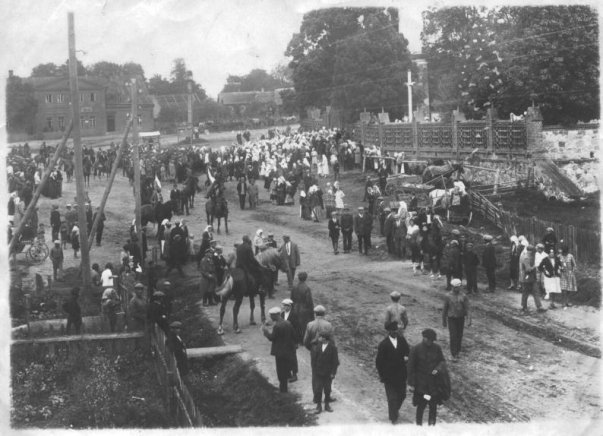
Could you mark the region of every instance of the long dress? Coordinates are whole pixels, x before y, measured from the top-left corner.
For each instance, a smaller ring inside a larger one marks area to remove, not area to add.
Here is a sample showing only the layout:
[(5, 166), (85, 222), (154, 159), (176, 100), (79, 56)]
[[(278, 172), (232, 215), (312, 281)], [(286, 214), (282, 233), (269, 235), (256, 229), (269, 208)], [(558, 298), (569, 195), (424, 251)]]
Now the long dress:
[[(556, 294), (561, 293), (560, 278), (558, 275), (547, 275), (547, 272), (543, 272), (543, 282), (545, 290), (547, 294)], [(554, 269), (555, 266), (555, 262), (557, 262), (557, 259), (546, 258), (542, 261), (545, 262), (548, 260), (552, 265)]]
[(572, 254), (568, 253), (567, 255), (561, 255), (560, 258), (561, 265), (560, 280), (560, 284), (561, 290), (571, 292), (577, 292), (577, 287), (575, 273), (576, 263), (574, 258)]

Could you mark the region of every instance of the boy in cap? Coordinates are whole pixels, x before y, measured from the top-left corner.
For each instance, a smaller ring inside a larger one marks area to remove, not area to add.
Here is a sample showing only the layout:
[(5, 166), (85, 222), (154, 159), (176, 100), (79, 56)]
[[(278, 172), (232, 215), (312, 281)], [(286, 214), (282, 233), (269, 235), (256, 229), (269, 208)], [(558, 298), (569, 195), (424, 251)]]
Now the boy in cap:
[(429, 405), (429, 410), (428, 425), (435, 425), (437, 413), (437, 405), (442, 403), (442, 401), (448, 399), (450, 395), (450, 382), (443, 353), (441, 347), (435, 343), (436, 337), (436, 332), (431, 329), (425, 329), (422, 333), (423, 338), (422, 342), (412, 348), (410, 352), (409, 361), (407, 366), (408, 374), (408, 385), (414, 388), (413, 397), (413, 405), (417, 407), (416, 414), (416, 424), (422, 426), (424, 410)]
[(451, 281), (452, 289), (452, 293), (446, 296), (442, 316), (443, 327), (448, 327), (450, 336), (450, 348), (453, 359), (456, 359), (461, 348), (462, 339), (465, 321), (465, 317), (469, 320), (467, 326), (471, 326), (471, 318), (469, 308), (469, 301), (466, 295), (461, 292), (461, 279), (454, 279)]
[(395, 424), (399, 416), (399, 410), (406, 396), (406, 385), (407, 373), (406, 366), (409, 356), (410, 348), (404, 337), (398, 333), (399, 326), (396, 321), (387, 321), (385, 327), (389, 335), (381, 341), (379, 345), (376, 360), (376, 366), (380, 380), (384, 384), (388, 405), (388, 412), (390, 421)]
[(332, 412), (329, 402), (332, 402), (331, 394), (332, 382), (336, 374), (339, 364), (337, 348), (332, 341), (332, 337), (330, 332), (324, 331), (318, 334), (318, 342), (313, 345), (311, 352), (312, 386), (314, 396), (313, 401), (317, 404), (316, 409), (316, 413), (322, 413), (322, 395), (324, 391), (325, 398), (324, 401), (325, 405), (324, 410), (328, 412)]
[(262, 326), (262, 331), (265, 337), (272, 342), (271, 349), (271, 355), (275, 356), (276, 369), (280, 392), (284, 393), (288, 391), (287, 385), (295, 356), (295, 334), (291, 323), (281, 318), (281, 307), (274, 307), (269, 310), (270, 319), (275, 323), (271, 331), (265, 322)]

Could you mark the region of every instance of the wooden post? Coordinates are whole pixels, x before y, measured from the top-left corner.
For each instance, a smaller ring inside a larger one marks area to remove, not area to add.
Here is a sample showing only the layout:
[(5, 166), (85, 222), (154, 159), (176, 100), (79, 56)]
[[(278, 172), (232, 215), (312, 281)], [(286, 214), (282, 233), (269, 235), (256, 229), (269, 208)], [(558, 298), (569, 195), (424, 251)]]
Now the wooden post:
[(89, 289), (91, 281), (90, 261), (88, 245), (87, 230), (87, 223), (85, 207), (85, 187), (83, 171), (83, 157), (81, 140), (80, 121), (80, 98), (77, 77), (77, 64), (75, 43), (74, 16), (73, 12), (68, 12), (68, 19), (69, 59), (69, 78), (71, 94), (71, 102), (73, 117), (73, 129), (75, 172), (76, 182), (76, 194), (78, 209), (78, 223), (80, 235), (81, 262), (80, 267), (82, 275), (83, 286), (85, 290)]
[(72, 131), (73, 125), (73, 119), (69, 125), (61, 142), (58, 146), (45, 171), (41, 179), (40, 183), (33, 196), (24, 214), (24, 216), (19, 225), (13, 234), (9, 247), (9, 253), (11, 253), (23, 230), (26, 224), (30, 219), (37, 204), (37, 202), (46, 184), (48, 179), (56, 164), (69, 137)]
[(144, 266), (142, 260), (142, 236), (141, 213), (141, 182), (139, 150), (138, 121), (138, 90), (137, 79), (133, 78), (131, 82), (131, 105), (132, 135), (132, 144), (134, 168), (134, 186), (135, 208), (136, 229), (138, 238), (137, 243), (136, 241), (141, 257), (141, 267), (144, 272)]
[(89, 249), (92, 247), (97, 228), (99, 224), (101, 216), (103, 212), (117, 172), (119, 163), (121, 159), (127, 143), (127, 138), (132, 124), (132, 120), (126, 125), (126, 130), (123, 137), (121, 145), (114, 160), (112, 170), (109, 179), (99, 206), (99, 210), (93, 223), (90, 234), (88, 237), (88, 245)]

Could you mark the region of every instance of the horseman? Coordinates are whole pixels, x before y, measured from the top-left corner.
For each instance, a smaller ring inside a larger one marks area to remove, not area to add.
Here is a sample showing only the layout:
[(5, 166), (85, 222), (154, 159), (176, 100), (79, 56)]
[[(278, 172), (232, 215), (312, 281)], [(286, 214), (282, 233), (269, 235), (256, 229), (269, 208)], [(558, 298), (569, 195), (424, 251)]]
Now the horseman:
[(246, 234), (242, 239), (243, 243), (236, 248), (236, 262), (235, 266), (242, 269), (245, 272), (247, 284), (251, 282), (250, 278), (254, 280), (257, 285), (262, 284), (262, 266), (255, 257), (253, 253), (252, 244), (250, 239)]

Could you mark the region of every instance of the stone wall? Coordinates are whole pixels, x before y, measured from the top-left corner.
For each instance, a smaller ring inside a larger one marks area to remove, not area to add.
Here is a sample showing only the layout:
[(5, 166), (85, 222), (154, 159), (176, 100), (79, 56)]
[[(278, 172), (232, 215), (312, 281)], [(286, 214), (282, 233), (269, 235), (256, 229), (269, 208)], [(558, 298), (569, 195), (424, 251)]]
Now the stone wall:
[(599, 157), (599, 124), (586, 124), (573, 129), (551, 128), (543, 128), (542, 133), (543, 147), (545, 148), (547, 156), (552, 160), (569, 159), (587, 159)]

